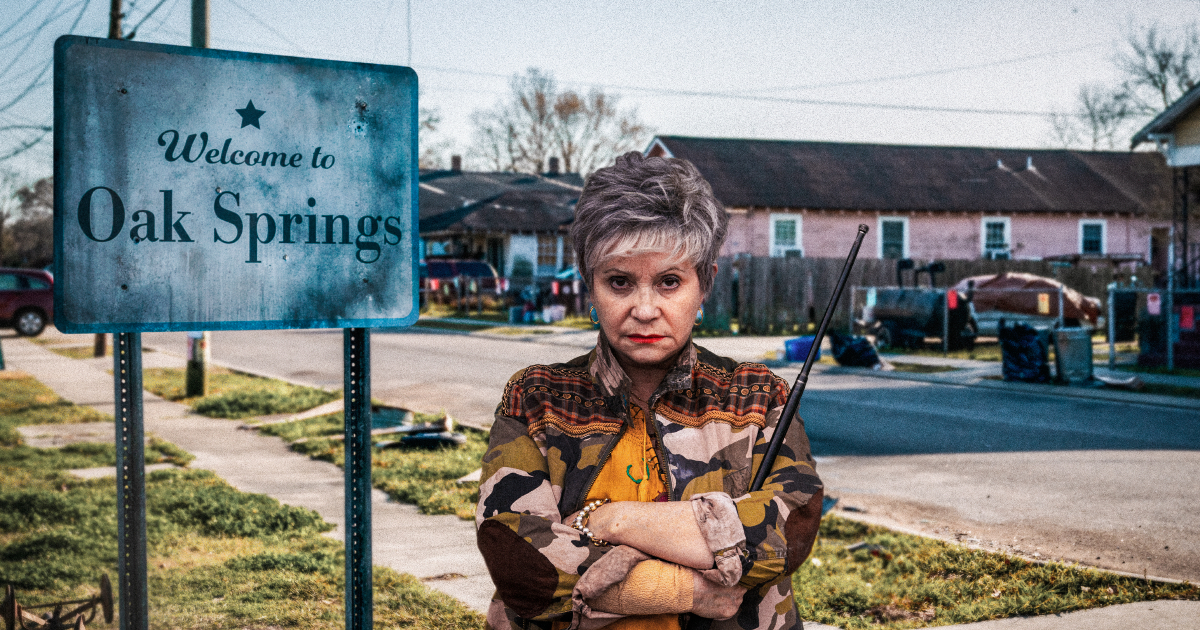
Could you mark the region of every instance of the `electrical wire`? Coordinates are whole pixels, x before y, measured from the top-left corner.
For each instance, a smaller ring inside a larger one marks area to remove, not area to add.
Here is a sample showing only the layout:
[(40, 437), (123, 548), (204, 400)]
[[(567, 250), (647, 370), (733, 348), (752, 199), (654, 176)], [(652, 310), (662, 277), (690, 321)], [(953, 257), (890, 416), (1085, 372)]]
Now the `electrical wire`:
[(1095, 43), (1066, 49), (1034, 54), (988, 62), (924, 71), (859, 79), (821, 83), (786, 86), (779, 86), (744, 90), (748, 93), (753, 93), (815, 89), (834, 87), (854, 86), (928, 77), (1013, 64), (1044, 58), (1058, 56), (1101, 47), (1107, 44)]
[(123, 38), (128, 39), (134, 37), (137, 31), (159, 8), (169, 0), (160, 0), (129, 32), (128, 36), (123, 36)]
[[(41, 79), (52, 66), (53, 59), (46, 63), (33, 81), (17, 96), (4, 105), (0, 105), (0, 112), (6, 111), (21, 100), (41, 84)], [(67, 31), (69, 33), (73, 32), (80, 22), (91, 0), (84, 0), (80, 11), (75, 20)]]
[(261, 19), (248, 9), (235, 0), (226, 0), (251, 17), (258, 24), (272, 33), (281, 40), (285, 42), (301, 54), (308, 55), (308, 52), (302, 47), (295, 43), (269, 24)]
[(47, 18), (31, 32), (23, 37), (29, 39), (24, 47), (16, 54), (8, 65), (2, 70), (0, 70), (0, 78), (4, 77), (21, 59), (37, 41), (36, 35), (46, 28), (58, 16), (53, 13), (63, 4), (63, 0), (59, 0)]

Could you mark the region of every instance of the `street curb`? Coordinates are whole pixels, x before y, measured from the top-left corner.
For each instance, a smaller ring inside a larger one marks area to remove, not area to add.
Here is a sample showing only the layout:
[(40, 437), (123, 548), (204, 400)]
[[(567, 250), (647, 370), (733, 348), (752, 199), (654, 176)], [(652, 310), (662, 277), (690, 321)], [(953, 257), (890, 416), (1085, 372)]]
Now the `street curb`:
[[(1135, 404), (1154, 407), (1165, 407), (1183, 409), (1195, 409), (1200, 407), (1200, 400), (1153, 394), (1145, 394), (1088, 388), (990, 380), (977, 378), (961, 381), (950, 380), (944, 376), (907, 372), (875, 370), (842, 366), (829, 366), (825, 373), (870, 376), (889, 379), (915, 381), (937, 384), (967, 387), (977, 387), (998, 390), (1014, 391), (1023, 393)], [(789, 364), (789, 366), (797, 366), (801, 364)]]

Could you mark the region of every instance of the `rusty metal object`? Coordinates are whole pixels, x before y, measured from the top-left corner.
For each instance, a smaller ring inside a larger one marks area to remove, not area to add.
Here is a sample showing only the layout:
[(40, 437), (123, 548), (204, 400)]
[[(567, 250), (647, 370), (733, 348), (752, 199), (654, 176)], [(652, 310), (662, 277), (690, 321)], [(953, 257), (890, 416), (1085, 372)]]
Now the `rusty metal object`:
[[(101, 575), (98, 595), (84, 599), (68, 600), (32, 606), (23, 607), (17, 601), (14, 589), (11, 584), (5, 586), (5, 597), (0, 613), (3, 618), (6, 630), (82, 630), (95, 619), (97, 611), (101, 612), (106, 623), (112, 623), (114, 616), (113, 594), (110, 581), (106, 574)], [(29, 611), (39, 609), (51, 609), (39, 616)]]

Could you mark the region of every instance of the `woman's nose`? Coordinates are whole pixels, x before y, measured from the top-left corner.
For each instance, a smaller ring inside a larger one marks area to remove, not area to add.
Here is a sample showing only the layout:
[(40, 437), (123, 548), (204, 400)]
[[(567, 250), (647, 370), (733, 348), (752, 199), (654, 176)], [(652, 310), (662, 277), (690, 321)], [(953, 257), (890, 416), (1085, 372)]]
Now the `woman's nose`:
[(656, 292), (651, 288), (642, 288), (635, 292), (635, 302), (632, 311), (633, 318), (644, 321), (653, 319), (658, 316), (659, 310)]

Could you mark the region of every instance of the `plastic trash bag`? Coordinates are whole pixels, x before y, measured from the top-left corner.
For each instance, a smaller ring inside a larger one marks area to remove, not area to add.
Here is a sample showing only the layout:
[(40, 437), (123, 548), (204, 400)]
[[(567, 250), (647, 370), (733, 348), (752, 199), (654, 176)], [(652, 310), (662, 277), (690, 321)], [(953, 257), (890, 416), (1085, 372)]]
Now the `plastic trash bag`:
[(1004, 320), (1000, 320), (999, 337), (1002, 354), (1002, 373), (1004, 381), (1015, 381), (1039, 383), (1050, 382), (1050, 373), (1048, 355), (1048, 340), (1045, 334), (1022, 322), (1009, 326), (1004, 326)]
[(861, 336), (844, 335), (833, 332), (829, 332), (832, 355), (839, 365), (854, 367), (861, 367), (874, 368), (881, 363), (880, 357), (869, 340)]

